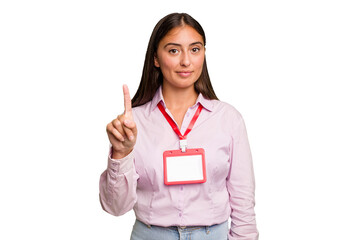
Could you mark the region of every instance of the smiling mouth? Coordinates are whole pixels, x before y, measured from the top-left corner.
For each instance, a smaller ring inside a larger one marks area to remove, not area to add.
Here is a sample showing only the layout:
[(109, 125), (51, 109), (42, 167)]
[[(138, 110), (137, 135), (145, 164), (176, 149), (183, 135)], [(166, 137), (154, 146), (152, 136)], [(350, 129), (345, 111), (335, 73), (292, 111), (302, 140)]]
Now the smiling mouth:
[(192, 73), (192, 71), (179, 71), (176, 73), (182, 77), (187, 77), (191, 75)]

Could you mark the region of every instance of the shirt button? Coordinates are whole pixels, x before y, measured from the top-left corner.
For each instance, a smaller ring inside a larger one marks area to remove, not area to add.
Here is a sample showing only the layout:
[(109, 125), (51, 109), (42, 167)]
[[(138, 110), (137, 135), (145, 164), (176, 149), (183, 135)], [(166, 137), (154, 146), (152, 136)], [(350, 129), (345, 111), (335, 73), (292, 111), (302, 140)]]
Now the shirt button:
[(182, 187), (181, 185), (180, 190), (183, 191), (183, 186)]
[(180, 211), (179, 216), (180, 217), (182, 217), (182, 213)]

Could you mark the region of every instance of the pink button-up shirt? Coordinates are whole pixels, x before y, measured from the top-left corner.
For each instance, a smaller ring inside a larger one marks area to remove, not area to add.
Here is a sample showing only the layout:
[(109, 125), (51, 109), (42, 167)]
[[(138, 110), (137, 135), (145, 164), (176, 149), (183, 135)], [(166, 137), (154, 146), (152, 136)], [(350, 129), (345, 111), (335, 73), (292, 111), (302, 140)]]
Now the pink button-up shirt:
[(179, 137), (173, 130), (156, 105), (161, 101), (168, 114), (172, 117), (171, 113), (166, 107), (160, 87), (152, 100), (144, 105), (133, 108), (133, 116), (136, 123), (138, 132), (137, 139), (134, 149), (127, 157), (117, 160), (111, 158), (111, 151), (108, 160), (108, 168), (100, 177), (100, 198), (103, 209), (112, 215), (121, 215), (134, 208), (137, 219), (149, 225), (168, 226), (208, 226), (224, 222), (231, 216), (231, 227), (229, 233), (229, 239), (253, 240), (258, 239), (254, 209), (254, 179), (252, 159), (245, 127), (242, 117), (236, 109), (230, 105), (220, 101), (205, 99), (200, 93), (194, 106), (190, 107), (185, 115), (180, 132), (184, 134), (199, 104), (204, 107), (192, 130), (187, 137), (188, 148), (203, 148), (205, 152), (207, 179), (206, 183), (168, 186), (164, 184), (163, 163), (163, 151), (179, 149)]

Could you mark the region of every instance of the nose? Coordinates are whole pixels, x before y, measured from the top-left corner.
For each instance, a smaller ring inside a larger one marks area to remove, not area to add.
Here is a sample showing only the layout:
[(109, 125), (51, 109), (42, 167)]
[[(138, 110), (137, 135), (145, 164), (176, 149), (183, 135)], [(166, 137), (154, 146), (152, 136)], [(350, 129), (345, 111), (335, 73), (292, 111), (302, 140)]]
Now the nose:
[(190, 65), (191, 63), (190, 57), (188, 52), (182, 52), (180, 61), (180, 65), (186, 67)]

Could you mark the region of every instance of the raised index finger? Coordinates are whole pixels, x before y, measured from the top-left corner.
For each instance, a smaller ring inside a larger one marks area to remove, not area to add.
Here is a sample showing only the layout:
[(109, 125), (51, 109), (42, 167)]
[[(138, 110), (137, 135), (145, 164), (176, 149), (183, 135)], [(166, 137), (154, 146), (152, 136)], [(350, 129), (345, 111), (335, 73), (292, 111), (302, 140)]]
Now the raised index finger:
[(125, 83), (123, 86), (124, 99), (124, 103), (125, 111), (124, 109), (125, 117), (127, 117), (131, 118), (132, 116), (132, 111), (131, 100), (129, 90), (127, 85)]

